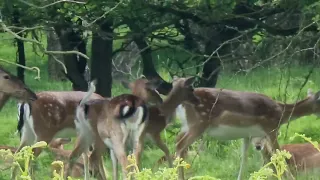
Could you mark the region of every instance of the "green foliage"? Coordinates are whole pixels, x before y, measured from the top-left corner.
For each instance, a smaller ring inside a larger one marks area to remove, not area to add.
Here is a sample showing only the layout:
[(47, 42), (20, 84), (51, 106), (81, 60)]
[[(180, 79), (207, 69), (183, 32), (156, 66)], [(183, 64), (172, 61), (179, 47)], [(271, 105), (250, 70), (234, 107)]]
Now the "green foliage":
[[(29, 166), (32, 160), (33, 161), (34, 160), (33, 149), (36, 148), (43, 148), (47, 146), (47, 145), (45, 142), (41, 141), (42, 142), (37, 142), (37, 143), (31, 146), (26, 146), (19, 151), (18, 153), (14, 154), (9, 150), (5, 150), (1, 149), (0, 152), (0, 157), (5, 160), (12, 159), (13, 161), (12, 165), (12, 169), (17, 173), (21, 175), (17, 176), (20, 177), (22, 179), (31, 180), (31, 178), (29, 174)], [(15, 170), (18, 169), (18, 172)]]
[(265, 39), (265, 34), (261, 31), (257, 32), (254, 36), (253, 34), (252, 41), (257, 44), (259, 44), (262, 40), (263, 42), (264, 37)]

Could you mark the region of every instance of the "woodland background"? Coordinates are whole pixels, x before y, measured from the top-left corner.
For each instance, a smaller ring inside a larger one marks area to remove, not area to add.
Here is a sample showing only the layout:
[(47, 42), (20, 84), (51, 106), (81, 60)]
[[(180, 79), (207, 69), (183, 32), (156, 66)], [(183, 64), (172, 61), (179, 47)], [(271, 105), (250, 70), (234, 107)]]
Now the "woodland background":
[[(308, 87), (316, 91), (320, 89), (319, 66), (320, 44), (320, 0), (312, 0), (170, 0), (157, 1), (127, 0), (118, 1), (110, 0), (0, 0), (1, 7), (0, 26), (0, 64), (15, 74), (36, 92), (44, 90), (78, 90), (87, 91), (89, 79), (97, 79), (97, 93), (107, 97), (121, 94), (129, 91), (121, 86), (120, 80), (134, 80), (143, 75), (149, 79), (158, 77), (164, 81), (158, 90), (162, 95), (166, 95), (172, 87), (170, 83), (173, 76), (198, 76), (195, 87), (215, 87), (258, 92), (264, 93), (277, 100), (291, 103), (305, 97)], [(195, 153), (188, 159), (192, 168), (187, 172), (192, 175), (209, 175), (224, 179), (236, 179), (240, 160), (240, 141), (217, 141), (205, 136), (191, 147)], [(313, 116), (299, 119), (281, 128), (280, 143), (298, 142), (289, 138), (296, 132), (303, 133), (315, 140), (319, 139), (320, 122)], [(16, 100), (11, 100), (1, 112), (0, 143), (17, 146), (19, 142), (18, 136), (14, 134), (16, 127)], [(151, 143), (147, 143), (142, 163), (143, 167), (153, 168), (156, 160), (162, 156), (162, 152)], [(179, 130), (179, 120), (175, 125), (167, 129), (163, 135), (173, 154), (175, 136)], [(251, 149), (247, 175), (258, 169), (262, 163), (259, 154)], [(49, 177), (46, 169), (51, 161), (46, 155), (41, 155), (38, 177)], [(0, 171), (0, 179), (8, 179), (9, 171)], [(16, 63), (30, 68), (28, 70), (9, 63)], [(108, 157), (106, 161), (110, 172), (110, 162)], [(33, 67), (39, 67), (39, 74)], [(305, 175), (301, 179), (309, 179)]]

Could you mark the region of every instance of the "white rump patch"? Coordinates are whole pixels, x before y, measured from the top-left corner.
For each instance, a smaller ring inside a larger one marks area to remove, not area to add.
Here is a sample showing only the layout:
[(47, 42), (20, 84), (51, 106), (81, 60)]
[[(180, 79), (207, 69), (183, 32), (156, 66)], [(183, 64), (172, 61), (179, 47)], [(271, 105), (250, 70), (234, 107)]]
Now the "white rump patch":
[[(36, 135), (34, 129), (34, 125), (32, 116), (29, 114), (31, 113), (29, 104), (28, 103), (24, 103), (23, 110), (24, 110), (23, 121), (24, 121), (23, 126), (21, 130), (21, 139), (20, 144), (25, 143), (27, 144), (25, 145), (32, 145), (36, 139)], [(22, 103), (18, 103), (19, 111), (18, 115), (20, 116), (20, 110)]]
[[(132, 116), (129, 117), (124, 119), (125, 123), (126, 123), (126, 127), (131, 130), (135, 130), (139, 128), (137, 127), (141, 124), (144, 112), (144, 111), (143, 107), (138, 107)], [(122, 109), (125, 110), (125, 107)]]
[(123, 116), (126, 116), (130, 108), (130, 107), (126, 105), (126, 107), (125, 105), (122, 109), (122, 112)]

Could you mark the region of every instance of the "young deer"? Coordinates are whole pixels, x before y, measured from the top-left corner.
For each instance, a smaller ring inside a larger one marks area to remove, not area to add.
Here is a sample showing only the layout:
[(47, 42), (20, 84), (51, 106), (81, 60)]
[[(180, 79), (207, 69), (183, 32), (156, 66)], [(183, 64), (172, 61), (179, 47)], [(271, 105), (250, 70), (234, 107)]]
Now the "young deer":
[[(305, 171), (310, 170), (314, 168), (319, 168), (320, 166), (320, 152), (310, 143), (302, 143), (300, 144), (290, 144), (282, 145), (281, 150), (285, 150), (289, 152), (292, 156), (287, 162), (288, 164), (298, 171)], [(253, 145), (255, 146), (256, 150), (260, 151), (264, 149), (265, 148), (270, 148), (270, 146), (266, 139), (267, 138), (253, 138), (252, 141)], [(317, 147), (320, 148), (320, 146)]]
[[(264, 151), (263, 154), (268, 161), (275, 149), (280, 149), (277, 138), (277, 136), (280, 125), (287, 123), (292, 112), (292, 118), (296, 118), (320, 112), (319, 99), (320, 91), (314, 95), (309, 93), (307, 98), (294, 104), (285, 104), (279, 103), (264, 95), (251, 92), (244, 92), (231, 90), (211, 88), (194, 88), (194, 95), (200, 99), (200, 103), (189, 103), (184, 102), (183, 106), (185, 110), (186, 118), (184, 122), (182, 118), (182, 130), (179, 134), (177, 140), (176, 149), (178, 157), (184, 158), (184, 152), (192, 143), (206, 131), (216, 139), (229, 140), (243, 139), (242, 158), (238, 176), (238, 180), (242, 179), (242, 175), (247, 158), (248, 147), (252, 137), (262, 137), (267, 136), (272, 142), (271, 151)], [(180, 179), (184, 179), (183, 168), (179, 168), (179, 175)], [(293, 177), (289, 170), (287, 173), (292, 179)]]
[[(143, 78), (144, 79), (139, 79), (134, 82), (130, 83), (129, 87), (134, 95), (141, 97), (144, 101), (149, 102), (153, 102), (154, 105), (148, 106), (149, 114), (149, 121), (146, 127), (144, 134), (148, 134), (151, 138), (156, 144), (165, 154), (165, 156), (168, 161), (169, 167), (173, 167), (172, 160), (169, 150), (161, 138), (160, 134), (171, 121), (175, 114), (175, 110), (180, 103), (182, 103), (183, 98), (178, 98), (177, 94), (184, 93), (181, 91), (186, 91), (187, 96), (196, 103), (198, 101), (196, 98), (192, 99), (190, 98), (194, 97), (192, 91), (182, 89), (178, 86), (170, 92), (168, 96), (163, 103), (160, 95), (156, 92), (156, 88), (160, 85), (161, 82), (154, 80), (149, 81)], [(185, 86), (189, 87), (193, 80), (192, 78), (185, 81)]]
[[(77, 130), (80, 135), (81, 146), (82, 152), (88, 151), (89, 145), (94, 144), (92, 154), (96, 153), (99, 158), (102, 152), (101, 148), (105, 147), (105, 145), (109, 148), (113, 166), (113, 179), (117, 179), (117, 161), (119, 161), (122, 168), (123, 178), (125, 179), (127, 174), (127, 170), (126, 168), (128, 164), (125, 149), (126, 142), (129, 136), (131, 138), (133, 147), (134, 147), (133, 151), (137, 158), (137, 162), (139, 162), (139, 158), (136, 153), (142, 148), (142, 142), (141, 135), (147, 122), (148, 117), (148, 113), (146, 105), (144, 101), (138, 97), (130, 94), (123, 94), (104, 101), (88, 101), (87, 99), (91, 96), (90, 91), (96, 87), (92, 83), (88, 94), (81, 102), (77, 108), (76, 112), (77, 126)], [(90, 157), (90, 161), (95, 168), (99, 169), (100, 174), (103, 169), (101, 163), (91, 156)], [(99, 141), (93, 141), (95, 136), (99, 136), (103, 141), (102, 143)], [(93, 127), (90, 123), (92, 121), (97, 121), (97, 126)]]
[[(72, 137), (76, 136), (75, 121), (74, 123), (76, 108), (77, 106), (86, 93), (87, 92), (75, 91), (59, 91), (55, 92), (51, 91), (38, 92), (37, 95), (38, 99), (32, 102), (22, 102), (18, 104), (18, 118), (19, 116), (18, 130), (20, 134), (21, 139), (20, 144), (17, 151), (20, 151), (23, 147), (27, 145), (31, 145), (35, 142), (44, 141), (48, 143), (54, 138), (59, 138), (57, 137), (65, 138)], [(90, 99), (105, 99), (97, 94), (93, 93)], [(37, 157), (41, 153), (41, 149), (35, 149), (34, 155)], [(70, 156), (71, 160), (74, 157), (78, 150), (75, 148)], [(12, 177), (15, 176), (13, 171)], [(92, 123), (96, 123), (93, 120)]]
[(12, 97), (13, 97), (20, 100), (31, 101), (33, 101), (37, 99), (37, 97), (35, 93), (31, 90), (20, 80), (18, 78), (7, 71), (0, 67), (0, 111), (11, 96)]
[(132, 82), (121, 81), (122, 85), (126, 88), (130, 89), (133, 92), (131, 93), (143, 99), (149, 106), (152, 105), (159, 105), (164, 102), (163, 101), (161, 97), (157, 91), (154, 87), (156, 85), (157, 87), (159, 83), (158, 80), (153, 80), (149, 81), (148, 79), (144, 78), (140, 78)]

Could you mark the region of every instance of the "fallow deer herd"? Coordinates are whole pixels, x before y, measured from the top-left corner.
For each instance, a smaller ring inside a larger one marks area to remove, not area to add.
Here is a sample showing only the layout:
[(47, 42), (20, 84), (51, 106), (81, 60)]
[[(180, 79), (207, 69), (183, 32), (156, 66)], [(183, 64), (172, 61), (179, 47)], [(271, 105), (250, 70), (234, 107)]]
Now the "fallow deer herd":
[[(182, 126), (176, 140), (176, 157), (185, 158), (188, 147), (205, 133), (219, 140), (232, 140), (243, 139), (240, 167), (237, 180), (243, 179), (250, 142), (262, 153), (266, 164), (276, 149), (281, 149), (277, 139), (280, 126), (293, 119), (313, 114), (320, 115), (320, 91), (314, 94), (310, 90), (306, 98), (293, 104), (285, 104), (276, 101), (262, 94), (256, 93), (214, 88), (192, 88), (195, 77), (181, 78), (175, 77), (172, 82), (172, 88), (164, 101), (156, 90), (161, 83), (160, 81), (141, 78), (133, 82), (123, 82), (123, 85), (131, 90), (131, 94), (122, 94), (111, 98), (105, 98), (95, 93), (95, 81), (91, 82), (88, 92), (74, 91), (46, 91), (35, 93), (17, 78), (0, 67), (0, 110), (11, 96), (18, 99), (18, 122), (17, 129), (20, 135), (20, 144), (18, 148), (3, 145), (0, 149), (9, 149), (16, 153), (24, 147), (39, 141), (44, 141), (48, 143), (50, 149), (58, 160), (63, 160), (66, 164), (64, 178), (70, 176), (88, 179), (92, 176), (98, 179), (107, 179), (103, 161), (104, 154), (109, 151), (112, 162), (113, 174), (113, 179), (118, 179), (118, 161), (121, 167), (122, 175), (124, 180), (131, 169), (127, 169), (128, 162), (127, 157), (127, 146), (131, 146), (130, 150), (135, 155), (138, 167), (140, 167), (141, 159), (145, 137), (148, 135), (165, 154), (169, 167), (173, 166), (172, 157), (167, 146), (161, 138), (160, 134), (173, 120), (179, 108), (181, 114), (180, 119)], [(281, 147), (293, 154), (293, 160), (288, 160), (289, 168), (285, 176), (294, 180), (295, 169), (306, 169), (320, 166), (320, 152), (316, 151), (310, 144), (291, 144)], [(63, 144), (69, 143), (72, 137), (77, 137), (73, 150), (65, 150)], [(184, 179), (183, 167), (179, 167), (179, 179)], [(41, 153), (41, 149), (35, 149), (33, 154), (37, 157)], [(11, 176), (14, 180), (17, 175), (13, 169)]]

